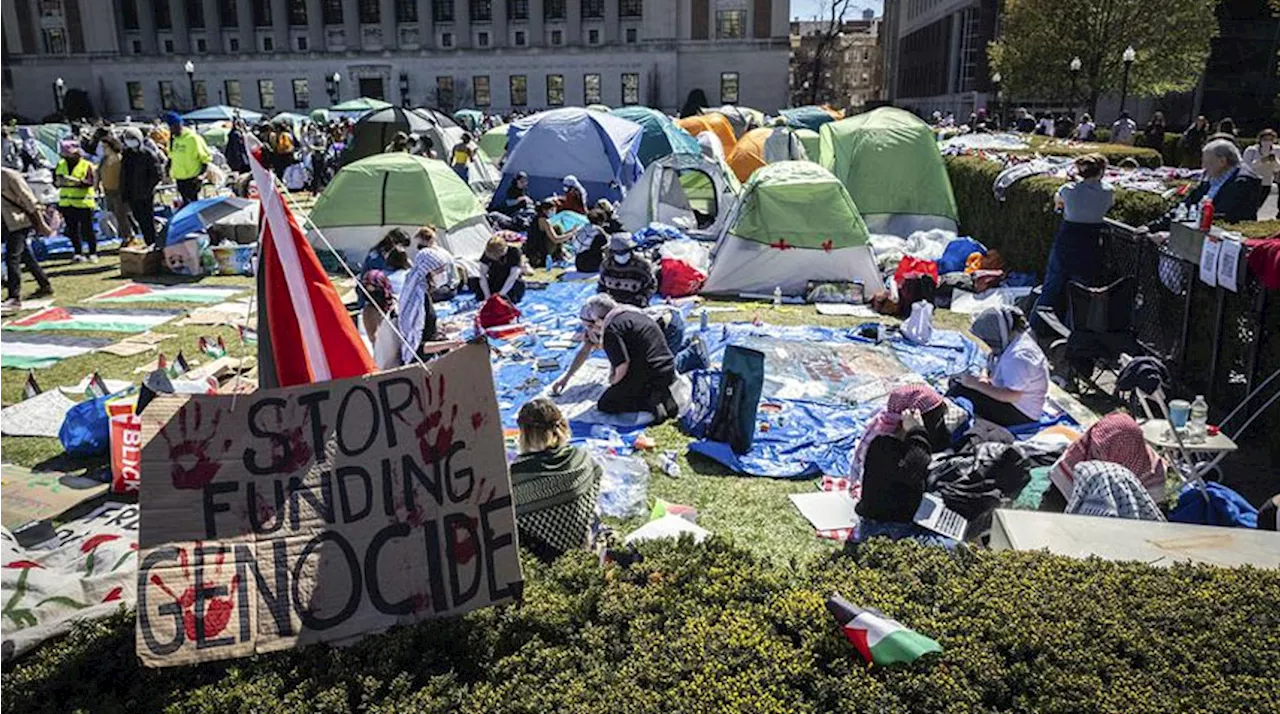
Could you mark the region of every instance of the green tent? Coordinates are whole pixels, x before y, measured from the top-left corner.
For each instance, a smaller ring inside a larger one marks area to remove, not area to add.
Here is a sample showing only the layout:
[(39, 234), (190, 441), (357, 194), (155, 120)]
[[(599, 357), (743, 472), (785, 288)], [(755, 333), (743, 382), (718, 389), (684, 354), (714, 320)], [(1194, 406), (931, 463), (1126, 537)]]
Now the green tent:
[(820, 153), (820, 136), (817, 131), (802, 128), (794, 130), (794, 135), (799, 139), (805, 150), (807, 158), (811, 161), (821, 164)]
[(328, 107), (330, 112), (358, 112), (371, 111), (392, 106), (390, 103), (380, 100), (371, 98), (361, 97)]
[(739, 214), (730, 231), (735, 236), (771, 245), (777, 244), (792, 248), (818, 248), (827, 250), (867, 244), (869, 235), (858, 209), (839, 180), (819, 165), (806, 161), (782, 161), (759, 168), (743, 188)]
[(500, 158), (505, 154), (508, 136), (509, 125), (499, 125), (488, 130), (479, 138), (478, 142), (481, 149), (489, 156), (495, 158)]
[(838, 177), (862, 213), (869, 216), (882, 214), (936, 216), (958, 221), (956, 204), (949, 179), (933, 133), (926, 123), (908, 112), (895, 108), (884, 107), (849, 118), (825, 124), (820, 128), (820, 163)]
[(612, 115), (641, 125), (643, 133), (637, 155), (642, 165), (646, 166), (660, 158), (675, 153), (698, 155), (702, 152), (698, 141), (663, 113), (647, 107), (637, 106), (630, 106), (611, 110)]
[(205, 140), (209, 146), (221, 149), (225, 148), (229, 134), (230, 128), (225, 126), (210, 125), (197, 131)]

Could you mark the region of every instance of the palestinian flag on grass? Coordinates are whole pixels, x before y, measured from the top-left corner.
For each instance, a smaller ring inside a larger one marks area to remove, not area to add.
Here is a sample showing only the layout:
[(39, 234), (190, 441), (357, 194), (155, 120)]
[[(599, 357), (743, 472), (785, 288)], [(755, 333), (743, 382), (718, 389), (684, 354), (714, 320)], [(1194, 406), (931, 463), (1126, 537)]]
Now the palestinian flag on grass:
[(868, 663), (886, 665), (901, 662), (911, 662), (925, 654), (942, 651), (942, 647), (934, 640), (905, 627), (900, 623), (875, 611), (856, 607), (837, 594), (833, 594), (826, 603), (828, 609), (840, 625), (843, 633)]
[(220, 303), (245, 290), (245, 288), (190, 285), (157, 285), (132, 282), (86, 299), (86, 302), (117, 303), (162, 302), (176, 302), (209, 304)]
[(0, 366), (7, 368), (34, 369), (47, 368), (65, 359), (90, 353), (113, 342), (111, 338), (94, 338), (63, 335), (10, 332), (6, 330), (0, 338)]
[(180, 309), (102, 308), (68, 307), (50, 307), (6, 324), (5, 328), (10, 330), (31, 331), (60, 330), (98, 331), (141, 333), (169, 321), (184, 313)]

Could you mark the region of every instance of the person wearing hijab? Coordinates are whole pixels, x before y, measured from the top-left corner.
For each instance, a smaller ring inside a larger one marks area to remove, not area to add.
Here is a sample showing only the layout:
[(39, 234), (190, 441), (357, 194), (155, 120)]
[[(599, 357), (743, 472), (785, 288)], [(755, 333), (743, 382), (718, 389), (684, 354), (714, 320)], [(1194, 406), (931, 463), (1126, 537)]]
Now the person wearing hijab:
[(1081, 463), (1088, 461), (1106, 462), (1120, 465), (1133, 474), (1153, 498), (1158, 501), (1164, 498), (1167, 465), (1147, 444), (1140, 427), (1130, 415), (1120, 412), (1105, 416), (1092, 426), (1076, 441), (1071, 444), (1050, 470), (1050, 479), (1064, 499), (1070, 499), (1075, 489), (1075, 467)]
[[(401, 345), (400, 364), (411, 364), (415, 359), (422, 343), (439, 341), (437, 317), (432, 297), (431, 284), (432, 276), (438, 263), (432, 252), (424, 247), (419, 250), (403, 286), (399, 301), (400, 308), (396, 324), (406, 341)], [(452, 270), (452, 257), (448, 268)]]
[(95, 174), (93, 165), (82, 157), (82, 149), (78, 141), (69, 138), (60, 144), (61, 159), (55, 168), (55, 184), (59, 190), (58, 208), (65, 221), (65, 233), (72, 242), (74, 251), (73, 262), (97, 262), (97, 243), (93, 223), (93, 213), (96, 208)]
[(889, 395), (886, 405), (871, 418), (866, 429), (855, 447), (851, 461), (851, 480), (858, 481), (862, 478), (871, 444), (880, 436), (895, 437), (902, 428), (904, 413), (913, 409), (921, 415), (923, 429), (929, 443), (928, 452), (941, 451), (949, 443), (949, 435), (944, 418), (947, 412), (945, 400), (931, 387), (924, 384), (913, 384), (896, 388)]
[(563, 180), (562, 186), (564, 193), (559, 202), (558, 210), (566, 210), (585, 215), (587, 211), (588, 195), (580, 181), (573, 175), (566, 175)]
[(1154, 521), (1165, 521), (1165, 517), (1149, 494), (1130, 470), (1119, 464), (1103, 461), (1084, 461), (1075, 465), (1073, 472), (1075, 486), (1065, 511), (1070, 514)]
[(978, 377), (965, 373), (954, 379), (947, 396), (954, 398), (968, 398), (975, 407), (975, 416), (1005, 427), (1039, 421), (1043, 412), (1049, 385), (1048, 361), (1028, 328), (1027, 320), (1020, 309), (1010, 306), (999, 306), (985, 309), (975, 319), (969, 331), (990, 348), (986, 376)]

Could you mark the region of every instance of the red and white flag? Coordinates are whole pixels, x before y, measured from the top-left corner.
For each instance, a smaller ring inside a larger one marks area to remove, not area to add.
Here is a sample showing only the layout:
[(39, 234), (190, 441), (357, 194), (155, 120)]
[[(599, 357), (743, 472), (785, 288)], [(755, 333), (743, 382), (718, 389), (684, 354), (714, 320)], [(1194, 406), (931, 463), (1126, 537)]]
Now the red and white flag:
[(259, 370), (261, 387), (290, 386), (375, 373), (376, 366), (329, 278), (262, 160), (262, 143), (250, 135), (246, 139), (252, 174), (260, 195), (262, 214), (259, 244)]

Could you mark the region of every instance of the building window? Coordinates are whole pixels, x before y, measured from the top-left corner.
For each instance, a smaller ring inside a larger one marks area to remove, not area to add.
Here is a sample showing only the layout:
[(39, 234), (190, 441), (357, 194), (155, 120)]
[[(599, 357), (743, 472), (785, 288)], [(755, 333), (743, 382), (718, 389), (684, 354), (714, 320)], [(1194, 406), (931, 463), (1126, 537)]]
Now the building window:
[(132, 40), (131, 42), (132, 52), (135, 54), (142, 54), (142, 46), (140, 40)]
[(228, 43), (230, 52), (238, 52), (240, 49), (239, 39), (234, 37), (230, 38)]
[(552, 30), (551, 35), (551, 44), (555, 46), (560, 46), (563, 42), (563, 32), (560, 30)]
[(564, 106), (564, 79), (563, 75), (554, 74), (546, 76), (546, 97), (548, 106)]
[(325, 0), (322, 9), (322, 19), (324, 24), (329, 25), (340, 25), (344, 23), (343, 0)]
[(566, 0), (545, 0), (544, 7), (544, 20), (564, 20), (566, 17)]
[(600, 33), (598, 29), (589, 29), (588, 32), (588, 44), (593, 45), (599, 44), (600, 40)]
[(716, 12), (717, 39), (740, 39), (744, 37), (744, 31), (746, 15), (746, 10), (724, 10)]
[(203, 38), (196, 38), (196, 51), (203, 54), (207, 52), (207, 41)]
[(298, 51), (307, 51), (309, 46), (309, 39), (305, 36), (298, 36), (295, 41), (295, 44)]
[(619, 15), (623, 18), (642, 18), (642, 6), (643, 0), (620, 0), (620, 6)]
[(65, 54), (67, 51), (67, 42), (66, 37), (62, 29), (58, 28), (46, 29), (42, 31), (42, 36), (45, 52), (49, 54)]
[(234, 27), (238, 25), (238, 9), (237, 0), (219, 0), (219, 23), (221, 27)]
[(625, 105), (632, 105), (639, 104), (640, 100), (639, 95), (639, 81), (640, 75), (637, 73), (624, 73), (621, 75), (622, 83), (622, 103)]
[(164, 53), (169, 54), (174, 53), (174, 41), (171, 39), (165, 39), (163, 42), (163, 49)]
[(173, 90), (172, 81), (158, 81), (159, 92), (161, 103), (161, 110), (173, 110), (176, 106)]
[(480, 47), (488, 47), (490, 38), (488, 32), (477, 32), (477, 45)]
[(480, 107), (489, 107), (491, 102), (490, 78), (485, 74), (480, 76), (474, 76), (472, 80), (475, 106)]
[(122, 23), (125, 30), (133, 30), (135, 31), (139, 29), (139, 21), (136, 0), (121, 0), (121, 7)]
[(226, 98), (226, 105), (233, 107), (242, 107), (243, 103), (241, 89), (241, 84), (239, 80), (226, 80), (224, 83)]
[[(271, 0), (254, 0), (252, 4), (252, 15), (255, 27), (268, 27), (272, 26), (271, 6)], [(156, 3), (158, 5), (164, 3)]]
[(309, 0), (288, 0), (287, 9), (289, 24), (293, 26), (305, 26), (308, 21), (307, 4)]
[(492, 0), (472, 0), (469, 4), (470, 10), (470, 18), (472, 22), (492, 22)]
[(736, 104), (739, 100), (739, 74), (736, 72), (722, 72), (720, 78), (720, 102), (723, 104)]
[(513, 43), (517, 46), (526, 46), (526, 35), (525, 31), (519, 30), (514, 33), (515, 42)]
[(507, 0), (508, 19), (513, 20), (529, 20), (529, 4), (528, 0)]
[(205, 23), (202, 0), (184, 0), (187, 22), (188, 27), (192, 29), (204, 29)]
[(581, 15), (583, 19), (602, 19), (604, 16), (604, 0), (582, 0), (581, 5)]
[(365, 24), (378, 24), (380, 21), (380, 0), (359, 0), (358, 9), (358, 14), (360, 23)]
[(306, 109), (310, 107), (308, 79), (292, 79), (293, 102), (296, 109)]
[(141, 111), (146, 109), (145, 102), (144, 91), (141, 82), (127, 82), (126, 85), (130, 109), (134, 111)]
[(273, 37), (267, 36), (262, 38), (263, 39), (262, 43), (263, 51), (266, 52), (270, 52), (274, 51), (274, 42)]
[(275, 109), (275, 101), (274, 84), (273, 80), (258, 80), (258, 90), (261, 109)]
[(627, 28), (625, 32), (625, 41), (629, 44), (633, 44), (637, 42), (638, 37), (638, 33), (636, 28)]
[(455, 96), (454, 85), (454, 78), (451, 76), (437, 76), (437, 82), (436, 95), (438, 108), (445, 109), (452, 108), (454, 103)]
[(418, 13), (417, 0), (396, 0), (395, 5), (395, 15), (397, 23), (414, 23), (418, 22)]
[(584, 104), (598, 104), (603, 102), (601, 75), (593, 73), (584, 75)]
[(454, 21), (454, 4), (453, 0), (433, 0), (432, 4), (433, 20), (436, 22), (450, 22)]
[(194, 93), (193, 102), (196, 107), (206, 106), (208, 104), (207, 87), (205, 80), (193, 80)]
[(527, 106), (527, 75), (511, 75), (509, 80), (510, 102), (511, 106)]
[(441, 34), (441, 46), (445, 48), (453, 48), (453, 34), (449, 32), (446, 32)]
[(155, 2), (153, 5), (153, 19), (156, 30), (168, 30), (172, 28), (172, 21), (169, 2)]

